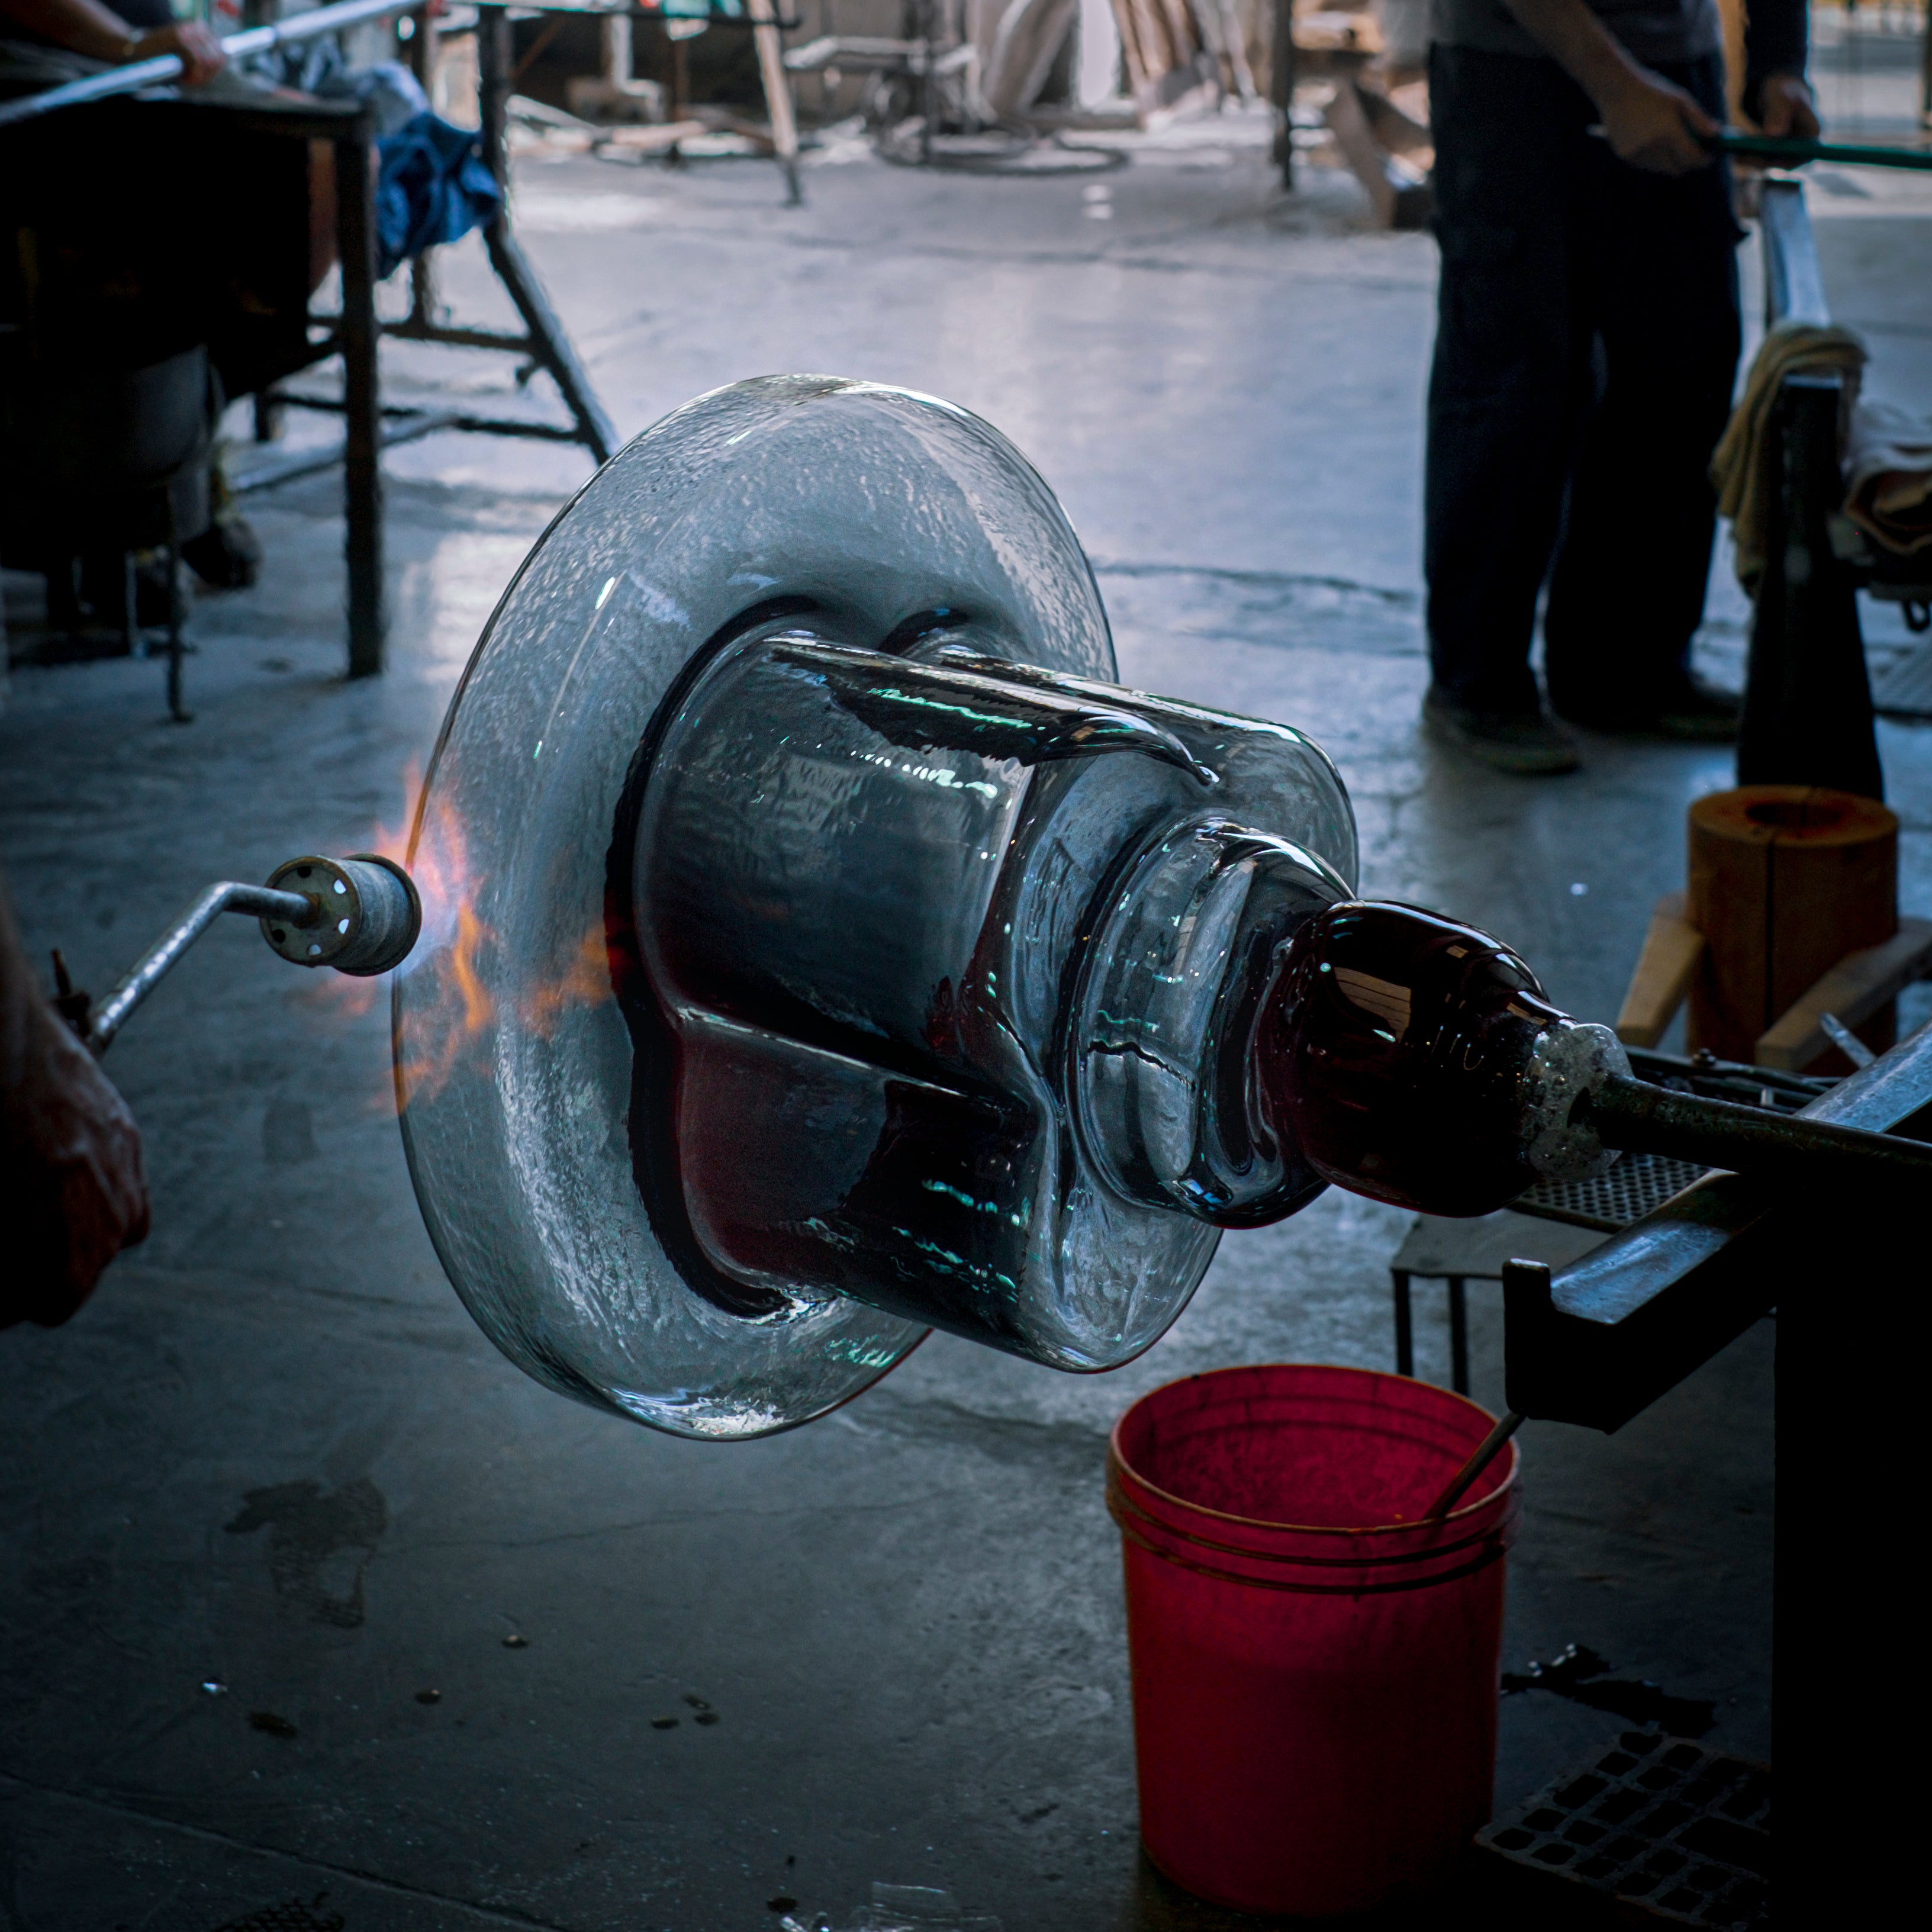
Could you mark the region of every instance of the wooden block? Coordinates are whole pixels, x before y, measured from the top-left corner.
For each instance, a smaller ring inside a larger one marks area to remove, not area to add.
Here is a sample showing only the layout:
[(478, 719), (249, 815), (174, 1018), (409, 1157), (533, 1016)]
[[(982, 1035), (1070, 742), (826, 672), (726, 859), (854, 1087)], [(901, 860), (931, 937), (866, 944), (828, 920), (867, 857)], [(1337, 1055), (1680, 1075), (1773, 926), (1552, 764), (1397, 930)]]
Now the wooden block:
[(1686, 894), (1678, 892), (1665, 894), (1657, 904), (1614, 1028), (1619, 1040), (1629, 1046), (1654, 1048), (1662, 1038), (1684, 999), (1705, 950), (1704, 937), (1686, 917)]
[(1832, 1046), (1820, 1021), (1828, 1012), (1853, 1030), (1932, 967), (1932, 921), (1903, 918), (1893, 939), (1849, 955), (1824, 974), (1755, 1043), (1754, 1064), (1787, 1070), (1802, 1070)]
[(1338, 86), (1324, 117), (1346, 162), (1368, 193), (1382, 225), (1395, 229), (1414, 229), (1426, 225), (1433, 211), (1433, 194), (1426, 170), (1390, 152), (1371, 127), (1363, 93), (1346, 78)]
[(691, 140), (711, 130), (707, 122), (696, 119), (686, 119), (668, 123), (622, 125), (598, 130), (600, 145), (622, 148), (643, 154), (662, 153), (684, 140)]
[(1687, 1043), (1733, 1060), (1749, 1061), (1758, 1040), (1831, 968), (1849, 954), (1882, 944), (1896, 932), (1897, 818), (1882, 803), (1847, 794), (1802, 786), (1756, 785), (1712, 794), (1696, 801), (1688, 811), (1688, 920), (1706, 938), (1704, 960), (1690, 988)]
[(1429, 126), (1413, 118), (1385, 92), (1356, 83), (1357, 97), (1370, 130), (1379, 143), (1393, 154), (1407, 157), (1424, 170), (1433, 164), (1433, 136)]

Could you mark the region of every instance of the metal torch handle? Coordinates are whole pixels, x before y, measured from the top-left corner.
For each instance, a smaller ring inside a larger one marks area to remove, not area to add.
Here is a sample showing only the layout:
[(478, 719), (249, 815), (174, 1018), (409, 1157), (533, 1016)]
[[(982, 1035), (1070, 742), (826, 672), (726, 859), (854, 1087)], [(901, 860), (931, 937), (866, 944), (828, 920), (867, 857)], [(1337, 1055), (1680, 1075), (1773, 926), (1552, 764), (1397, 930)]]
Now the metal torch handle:
[(230, 912), (284, 920), (298, 927), (308, 926), (318, 916), (317, 902), (308, 896), (235, 881), (221, 881), (207, 887), (124, 976), (95, 1012), (84, 1036), (86, 1045), (97, 1058), (103, 1054), (128, 1018), (202, 933), (221, 914)]

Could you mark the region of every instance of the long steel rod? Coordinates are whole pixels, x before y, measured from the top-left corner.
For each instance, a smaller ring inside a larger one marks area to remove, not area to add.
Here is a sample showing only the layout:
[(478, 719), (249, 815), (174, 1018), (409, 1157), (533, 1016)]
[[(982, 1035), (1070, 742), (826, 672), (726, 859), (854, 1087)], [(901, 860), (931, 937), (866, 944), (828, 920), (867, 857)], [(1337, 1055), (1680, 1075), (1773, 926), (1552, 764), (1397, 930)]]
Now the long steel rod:
[(298, 926), (307, 926), (317, 916), (316, 902), (308, 896), (238, 882), (223, 880), (206, 888), (122, 980), (93, 1016), (84, 1042), (97, 1057), (104, 1053), (130, 1015), (204, 931), (223, 913), (237, 913), (261, 917), (280, 917)]
[(1606, 1146), (1662, 1154), (1732, 1171), (1789, 1172), (1819, 1181), (1831, 1179), (1852, 1184), (1920, 1183), (1932, 1179), (1932, 1144), (1668, 1090), (1638, 1080), (1615, 1076), (1578, 1102), (1571, 1120), (1590, 1126)]
[(1520, 1426), (1526, 1418), (1514, 1411), (1505, 1412), (1424, 1515), (1423, 1521), (1433, 1521), (1445, 1516), (1465, 1492), (1473, 1484)]
[[(1708, 149), (1795, 168), (1817, 160), (1917, 170), (1932, 170), (1932, 152), (1762, 135), (1744, 130), (1724, 128), (1710, 135), (1694, 136)], [(1606, 130), (1599, 123), (1586, 128), (1588, 135), (1607, 141)]]
[[(232, 62), (370, 21), (419, 10), (424, 0), (338, 0), (338, 4), (320, 8), (284, 21), (238, 32), (221, 40), (223, 51)], [(0, 104), (0, 128), (64, 108), (138, 91), (176, 80), (184, 69), (179, 56), (157, 56)]]
[(1724, 152), (1795, 166), (1820, 160), (1855, 165), (1864, 165), (1932, 171), (1932, 152), (1767, 136), (1726, 128), (1708, 139), (1706, 143)]

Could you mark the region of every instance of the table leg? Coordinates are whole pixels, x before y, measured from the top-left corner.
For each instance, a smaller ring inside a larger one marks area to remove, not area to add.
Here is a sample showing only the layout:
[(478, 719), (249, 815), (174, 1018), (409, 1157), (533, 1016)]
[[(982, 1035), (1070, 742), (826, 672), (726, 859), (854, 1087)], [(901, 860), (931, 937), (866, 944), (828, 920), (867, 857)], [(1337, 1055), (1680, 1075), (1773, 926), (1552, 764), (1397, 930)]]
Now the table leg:
[(383, 668), (386, 620), (383, 592), (382, 515), (380, 450), (380, 414), (377, 361), (379, 330), (375, 306), (374, 169), (371, 127), (365, 115), (350, 135), (334, 142), (342, 295), (340, 334), (344, 374), (346, 552), (348, 580), (349, 674), (352, 677), (379, 674)]
[[(754, 25), (752, 28), (776, 155), (787, 182), (788, 206), (800, 205), (802, 200), (797, 158), (798, 143), (789, 80), (783, 63), (782, 39), (771, 0), (748, 0), (748, 12)], [(929, 32), (928, 65), (931, 64)]]
[[(412, 16), (415, 29), (407, 44), (408, 65), (415, 78), (434, 104), (438, 52), (436, 22), (428, 4)], [(425, 250), (410, 260), (411, 325), (417, 326), (432, 326), (436, 320), (436, 301), (433, 250)]]
[(1410, 1290), (1410, 1274), (1407, 1270), (1391, 1269), (1395, 1331), (1396, 1373), (1405, 1376), (1412, 1376), (1414, 1372), (1412, 1300)]
[(1292, 107), (1298, 72), (1297, 52), (1293, 37), (1293, 8), (1288, 0), (1280, 0), (1276, 8), (1276, 24), (1273, 44), (1270, 99), (1279, 115), (1274, 158), (1280, 167), (1282, 188), (1291, 193), (1294, 188), (1294, 151), (1293, 137)]
[(517, 309), (530, 340), (532, 355), (556, 382), (576, 424), (578, 436), (600, 465), (609, 460), (616, 446), (615, 428), (602, 408), (575, 351), (512, 230), (508, 216), (507, 102), (509, 93), (510, 42), (507, 9), (499, 4), (479, 6), (477, 35), (483, 160), (506, 194), (505, 212), (485, 228), (484, 241), (493, 268)]
[(1450, 1276), (1448, 1283), (1448, 1303), (1451, 1348), (1452, 1387), (1456, 1393), (1467, 1396), (1470, 1391), (1466, 1287), (1464, 1277)]

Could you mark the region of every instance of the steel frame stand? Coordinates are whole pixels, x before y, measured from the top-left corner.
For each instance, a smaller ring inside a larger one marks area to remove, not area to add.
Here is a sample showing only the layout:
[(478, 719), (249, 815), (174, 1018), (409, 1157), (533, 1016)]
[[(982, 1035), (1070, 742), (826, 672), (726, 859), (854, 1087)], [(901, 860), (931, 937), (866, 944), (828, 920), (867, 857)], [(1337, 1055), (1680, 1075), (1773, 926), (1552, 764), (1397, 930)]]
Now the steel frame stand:
[[(295, 140), (327, 142), (332, 148), (335, 178), (337, 242), (342, 290), (341, 313), (326, 320), (332, 332), (310, 357), (310, 365), (338, 353), (343, 359), (344, 438), (341, 446), (290, 464), (272, 464), (235, 482), (237, 494), (340, 462), (344, 467), (349, 676), (377, 675), (383, 668), (386, 631), (380, 450), (382, 442), (377, 356), (380, 328), (375, 309), (376, 256), (374, 123), (367, 106), (316, 102), (298, 106), (218, 106), (250, 129)], [(256, 436), (274, 425), (284, 398), (272, 389), (256, 399)]]
[[(382, 449), (446, 429), (581, 444), (601, 466), (615, 452), (617, 436), (545, 292), (502, 213), (484, 231), (490, 261), (525, 326), (524, 334), (445, 326), (436, 320), (434, 266), (427, 254), (411, 263), (411, 313), (400, 322), (382, 323), (376, 314), (374, 128), (365, 108), (315, 106), (239, 110), (251, 124), (293, 137), (328, 140), (334, 147), (342, 308), (314, 361), (340, 352), (344, 368), (341, 402), (269, 389), (255, 400), (256, 440), (273, 440), (286, 406), (321, 409), (344, 416), (342, 444), (272, 460), (235, 482), (238, 495), (343, 464), (348, 586), (348, 675), (356, 678), (382, 672), (388, 622), (383, 582)], [(567, 426), (423, 409), (385, 407), (380, 400), (378, 350), (382, 336), (514, 353), (549, 373), (572, 418)], [(477, 32), (482, 148), (486, 165), (507, 194), (508, 10), (503, 4), (479, 7)], [(425, 8), (410, 45), (410, 64), (426, 88), (434, 72), (434, 23)]]

